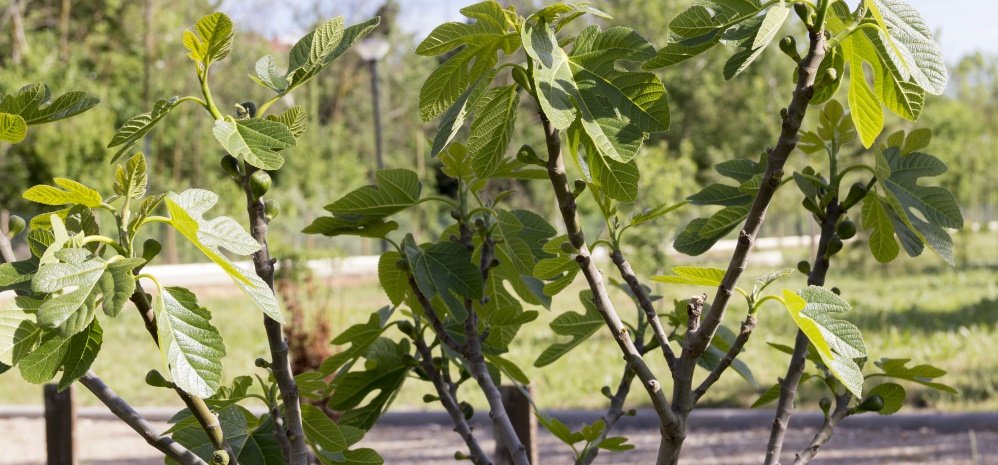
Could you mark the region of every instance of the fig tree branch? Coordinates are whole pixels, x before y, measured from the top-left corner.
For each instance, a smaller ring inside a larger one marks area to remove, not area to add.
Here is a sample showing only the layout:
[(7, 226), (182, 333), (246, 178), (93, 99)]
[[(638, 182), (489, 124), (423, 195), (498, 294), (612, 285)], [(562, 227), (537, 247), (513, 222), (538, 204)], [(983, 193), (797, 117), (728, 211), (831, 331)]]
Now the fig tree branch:
[(693, 392), (694, 404), (699, 400), (730, 366), (740, 353), (757, 325), (757, 319), (753, 313), (749, 313), (741, 325), (739, 333), (727, 352), (718, 364)]
[(156, 428), (143, 417), (123, 399), (109, 387), (91, 370), (78, 380), (103, 403), (107, 406), (110, 411), (146, 440), (148, 444), (160, 451), (167, 457), (183, 465), (207, 465), (204, 460), (171, 438), (157, 433)]
[(546, 167), (569, 239), (576, 252), (576, 259), (594, 297), (594, 304), (623, 354), (627, 365), (633, 370), (651, 399), (655, 411), (662, 426), (663, 437), (672, 437), (683, 434), (683, 428), (679, 419), (672, 410), (659, 381), (642, 358), (641, 354), (632, 341), (626, 327), (622, 322), (608, 294), (602, 274), (593, 262), (577, 212), (576, 201), (568, 181), (561, 149), (561, 140), (558, 132), (541, 111), (541, 119), (545, 134), (548, 156)]
[[(780, 381), (780, 394), (768, 444), (765, 465), (778, 465), (788, 424), (794, 408), (794, 403), (798, 386), (804, 372), (809, 341), (802, 331), (798, 329), (790, 362), (785, 375)], [(808, 285), (823, 286), (830, 263), (827, 251), (829, 242), (834, 236), (837, 222), (842, 213), (837, 199), (833, 199), (826, 209), (826, 215), (822, 221), (818, 247), (811, 272), (808, 277)]]
[[(225, 437), (217, 417), (210, 409), (202, 398), (191, 395), (178, 387), (173, 388), (203, 429), (216, 450), (225, 450), (229, 454), (229, 465), (239, 465), (233, 450)], [(158, 332), (155, 311), (152, 307), (140, 282), (136, 280), (136, 288), (130, 298), (143, 320), (146, 328), (155, 344), (159, 347)]]
[(852, 398), (852, 394), (847, 391), (836, 397), (836, 403), (835, 408), (830, 414), (825, 417), (823, 424), (813, 438), (810, 444), (804, 449), (798, 453), (794, 465), (806, 465), (815, 457), (819, 449), (830, 439), (835, 428), (842, 419), (849, 415), (849, 404)]
[(451, 418), (457, 433), (464, 441), (469, 450), (471, 460), (474, 465), (492, 465), (491, 460), (473, 434), (473, 430), (467, 421), (456, 397), (456, 387), (445, 378), (442, 373), (443, 368), (434, 365), (432, 353), (430, 349), (422, 338), (420, 329), (417, 325), (413, 340), (420, 357), (420, 365), (427, 374), (433, 384), (441, 403)]
[(748, 254), (752, 247), (765, 218), (768, 207), (783, 177), (783, 167), (798, 142), (800, 128), (814, 91), (813, 87), (819, 65), (825, 55), (825, 33), (821, 30), (809, 32), (809, 51), (801, 61), (798, 70), (798, 77), (791, 102), (783, 113), (781, 134), (775, 147), (768, 150), (768, 161), (762, 181), (751, 208), (737, 241), (737, 245), (711, 306), (706, 312), (698, 330), (692, 333), (685, 343), (675, 373), (674, 394), (673, 401), (685, 416), (693, 406), (692, 379), (698, 358), (705, 352), (722, 321), (736, 284), (747, 265)]
[(645, 289), (641, 284), (626, 258), (620, 250), (613, 250), (611, 254), (611, 258), (613, 262), (617, 267), (622, 277), (628, 285), (638, 302), (640, 307), (643, 311), (652, 330), (655, 339), (662, 348), (664, 356), (670, 369), (674, 369), (676, 361), (676, 357), (669, 343), (669, 338), (663, 327), (656, 311)]
[[(309, 458), (309, 452), (306, 446), (301, 414), (298, 389), (291, 371), (288, 346), (281, 323), (264, 314), (264, 325), (271, 354), (271, 368), (284, 404), (284, 417), (274, 417), (275, 424), (279, 426), (283, 423), (286, 435), (291, 445), (290, 455), (288, 459), (289, 465), (307, 465)], [(260, 250), (254, 253), (252, 257), (256, 273), (268, 286), (273, 293), (274, 287), (274, 260), (270, 257), (268, 243), (268, 220), (265, 213), (265, 205), (262, 198), (256, 198), (250, 187), (250, 177), (257, 169), (244, 162), (242, 185), (245, 195), (251, 235), (261, 246)], [(276, 428), (276, 434), (281, 434), (282, 428)]]

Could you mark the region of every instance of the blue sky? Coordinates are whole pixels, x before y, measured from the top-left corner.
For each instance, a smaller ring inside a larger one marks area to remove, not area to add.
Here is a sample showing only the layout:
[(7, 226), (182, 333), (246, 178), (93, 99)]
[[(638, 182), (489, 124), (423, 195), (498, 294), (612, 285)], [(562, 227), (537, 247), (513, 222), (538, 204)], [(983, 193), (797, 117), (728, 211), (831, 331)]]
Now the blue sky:
[[(948, 62), (954, 62), (967, 53), (979, 51), (998, 56), (998, 28), (992, 24), (998, 17), (998, 0), (907, 0), (920, 11), (933, 30)], [(361, 1), (313, 0), (226, 0), (221, 9), (232, 15), (242, 24), (255, 24), (254, 28), (269, 35), (284, 34), (290, 37), (299, 37), (304, 31), (295, 25), (295, 11), (307, 11), (312, 9), (311, 5), (320, 4), (320, 13), (329, 16), (342, 15), (359, 18), (371, 14), (380, 2), (376, 0)], [(474, 2), (474, 0), (397, 0), (401, 7), (402, 28), (422, 37), (440, 22), (463, 19), (458, 10), (463, 6)], [(262, 10), (266, 12), (266, 21), (259, 15)], [(601, 2), (594, 0), (593, 4), (597, 6)], [(852, 5), (857, 0), (848, 0)]]

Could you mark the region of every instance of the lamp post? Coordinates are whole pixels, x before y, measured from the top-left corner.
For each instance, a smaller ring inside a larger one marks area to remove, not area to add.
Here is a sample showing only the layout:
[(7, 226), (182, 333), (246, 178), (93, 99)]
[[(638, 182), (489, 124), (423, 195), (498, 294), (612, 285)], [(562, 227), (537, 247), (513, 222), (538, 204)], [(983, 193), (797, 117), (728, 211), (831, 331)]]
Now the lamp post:
[[(386, 56), (389, 49), (389, 42), (380, 36), (370, 36), (360, 41), (354, 48), (362, 60), (367, 63), (370, 73), (372, 97), (372, 106), (375, 142), (375, 168), (370, 176), (373, 183), (375, 180), (374, 173), (383, 168), (383, 150), (379, 85), (378, 62)], [(381, 245), (382, 253), (387, 251), (387, 244), (382, 240)]]
[(378, 62), (386, 56), (389, 49), (389, 42), (380, 36), (373, 36), (361, 40), (354, 48), (362, 60), (366, 62), (369, 68), (371, 83), (373, 117), (375, 142), (375, 166), (378, 171), (383, 168), (383, 152), (381, 118), (379, 83)]

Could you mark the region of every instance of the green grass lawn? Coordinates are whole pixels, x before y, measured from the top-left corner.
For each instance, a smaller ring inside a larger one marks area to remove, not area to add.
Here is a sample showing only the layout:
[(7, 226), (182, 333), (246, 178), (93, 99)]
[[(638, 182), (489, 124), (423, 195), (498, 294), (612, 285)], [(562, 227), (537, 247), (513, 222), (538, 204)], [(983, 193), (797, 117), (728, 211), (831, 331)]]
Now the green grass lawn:
[[(902, 259), (888, 266), (868, 265), (849, 255), (834, 264), (826, 285), (839, 287), (855, 310), (845, 317), (860, 327), (872, 357), (912, 358), (917, 362), (930, 362), (950, 372), (942, 381), (960, 390), (959, 397), (909, 386), (909, 399), (915, 406), (941, 410), (998, 410), (998, 266), (995, 258), (998, 233), (973, 236), (973, 259), (958, 270), (941, 266), (936, 258)], [(538, 403), (545, 408), (603, 408), (607, 400), (599, 393), (603, 385), (615, 386), (622, 368), (621, 357), (609, 334), (602, 329), (592, 339), (544, 370), (531, 366), (537, 355), (555, 339), (547, 324), (561, 312), (581, 309), (577, 295), (582, 286), (582, 279), (555, 299), (551, 312), (541, 309), (538, 320), (526, 326), (507, 357), (522, 366), (534, 384)], [(143, 379), (149, 368), (160, 368), (162, 363), (136, 312), (127, 310), (114, 321), (105, 321), (105, 346), (93, 368), (133, 405), (177, 405), (171, 391), (145, 386)], [(726, 373), (704, 400), (705, 404), (719, 406), (747, 406), (782, 374), (789, 357), (770, 348), (765, 341), (792, 345), (794, 329), (790, 318), (783, 309), (771, 304), (760, 311), (760, 323), (741, 358), (749, 364), (761, 386), (755, 389), (732, 372)], [(252, 361), (268, 353), (259, 313), (238, 298), (205, 296), (201, 301), (214, 312), (214, 321), (225, 338), (228, 352), (224, 362), (226, 378), (257, 371)], [(335, 333), (367, 319), (370, 312), (388, 303), (375, 281), (334, 285), (322, 289), (304, 305), (325, 314)], [(41, 387), (26, 384), (14, 372), (0, 376), (0, 404), (41, 404)], [(415, 380), (408, 382), (394, 406), (419, 409), (430, 385)], [(671, 307), (671, 300), (713, 290), (681, 285), (655, 288)], [(745, 313), (744, 303), (734, 300), (725, 323), (735, 329)], [(633, 319), (633, 306), (621, 292), (613, 291), (621, 315)], [(750, 288), (753, 279), (771, 269), (750, 266), (740, 285)], [(668, 379), (662, 358), (657, 352), (647, 357), (664, 381)], [(798, 273), (780, 283), (791, 290), (804, 285), (804, 276)], [(476, 406), (485, 405), (474, 389), (464, 389), (464, 395)], [(647, 404), (646, 396), (639, 390), (631, 394), (632, 407)], [(786, 260), (795, 263), (807, 251), (785, 251)], [(818, 394), (805, 388), (801, 397), (807, 402), (816, 400)], [(79, 396), (83, 405), (97, 403), (89, 394)]]

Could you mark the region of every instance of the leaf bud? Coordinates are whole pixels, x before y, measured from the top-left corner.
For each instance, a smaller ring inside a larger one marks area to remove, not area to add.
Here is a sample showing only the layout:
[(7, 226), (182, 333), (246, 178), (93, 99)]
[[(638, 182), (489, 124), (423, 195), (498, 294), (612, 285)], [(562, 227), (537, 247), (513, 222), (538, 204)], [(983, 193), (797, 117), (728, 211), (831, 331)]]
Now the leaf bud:
[(223, 156), (220, 162), (222, 169), (233, 178), (236, 179), (240, 178), (242, 176), (240, 168), (238, 159), (230, 154), (225, 154), (227, 155)]
[(805, 275), (809, 275), (811, 271), (811, 267), (809, 262), (806, 260), (801, 260), (797, 265), (797, 270), (803, 274)]
[(457, 220), (461, 220), (461, 213), (460, 211), (456, 209), (452, 209), (449, 213), (452, 219)]
[(415, 330), (414, 326), (412, 322), (407, 320), (399, 321), (398, 327), (401, 332), (407, 335), (412, 336)]
[(268, 361), (262, 358), (257, 358), (254, 363), (256, 367), (267, 369), (271, 367), (271, 363)]
[(143, 244), (142, 257), (147, 263), (152, 261), (160, 252), (162, 248), (161, 244), (157, 240), (149, 238), (145, 240)]
[(269, 174), (265, 171), (261, 170), (253, 173), (250, 178), (249, 183), (250, 190), (255, 198), (259, 198), (266, 194), (266, 192), (272, 187), (272, 180)]
[(801, 58), (797, 49), (796, 39), (791, 35), (787, 35), (780, 41), (779, 46), (782, 52), (783, 52), (796, 62), (800, 62)]
[(26, 224), (25, 220), (21, 217), (16, 215), (11, 215), (8, 220), (7, 228), (8, 230), (8, 237), (12, 238), (24, 231)]
[(836, 232), (838, 236), (845, 240), (850, 239), (856, 235), (857, 229), (856, 224), (847, 218), (839, 223), (836, 228)]
[(832, 293), (836, 295), (841, 295), (841, 290), (837, 287), (832, 287), (831, 290)]
[(578, 198), (585, 190), (588, 184), (584, 180), (578, 179), (574, 181), (574, 188), (572, 193), (573, 197)]
[(864, 412), (878, 412), (884, 408), (885, 404), (884, 399), (879, 395), (875, 394), (869, 397), (868, 397), (861, 402), (857, 407), (857, 411)]
[(603, 386), (601, 390), (601, 392), (604, 396), (608, 398), (612, 398), (613, 396), (611, 389), (609, 386)]
[(265, 217), (268, 222), (280, 215), (281, 209), (280, 203), (275, 199), (267, 199), (264, 203), (264, 209)]
[(155, 387), (169, 388), (173, 388), (174, 384), (165, 379), (163, 375), (157, 370), (153, 369), (148, 372), (145, 378), (145, 382), (150, 386)]
[(470, 456), (460, 451), (455, 451), (454, 455), (454, 459), (458, 461), (465, 460), (471, 460)]

